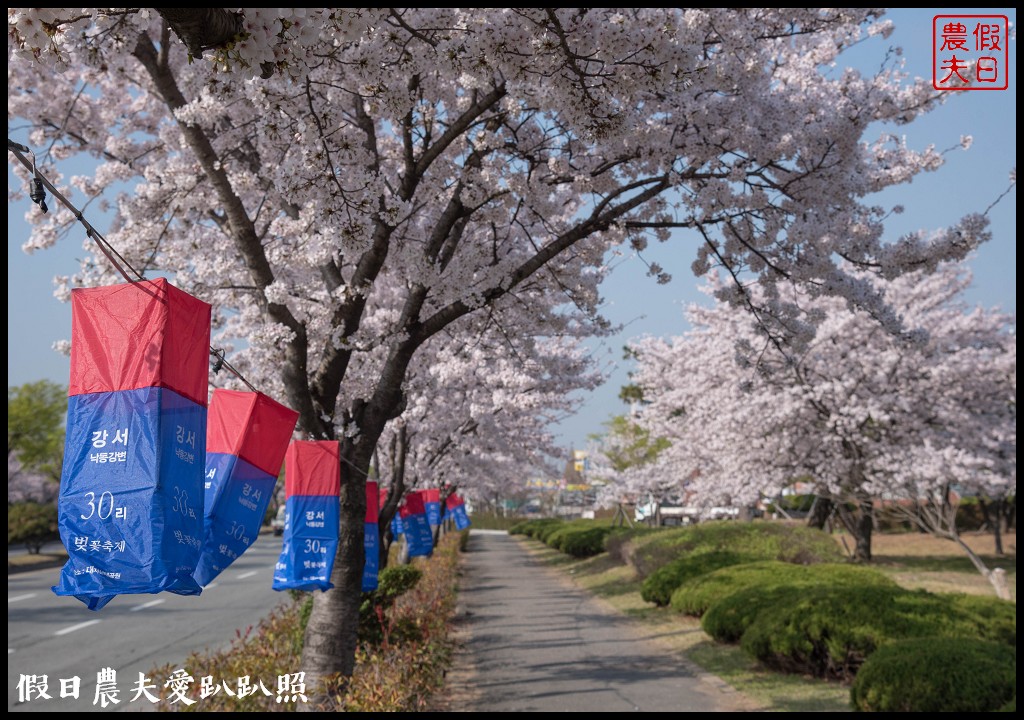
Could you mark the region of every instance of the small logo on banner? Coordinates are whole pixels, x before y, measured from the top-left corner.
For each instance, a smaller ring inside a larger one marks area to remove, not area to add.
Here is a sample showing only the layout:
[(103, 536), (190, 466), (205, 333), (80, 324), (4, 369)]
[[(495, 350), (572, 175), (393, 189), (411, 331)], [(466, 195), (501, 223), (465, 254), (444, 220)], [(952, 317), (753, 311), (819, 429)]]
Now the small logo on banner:
[(1008, 39), (1009, 27), (1008, 17), (1004, 15), (936, 15), (933, 19), (932, 37), (933, 43), (932, 67), (933, 71), (933, 87), (938, 90), (1006, 90), (1009, 85)]

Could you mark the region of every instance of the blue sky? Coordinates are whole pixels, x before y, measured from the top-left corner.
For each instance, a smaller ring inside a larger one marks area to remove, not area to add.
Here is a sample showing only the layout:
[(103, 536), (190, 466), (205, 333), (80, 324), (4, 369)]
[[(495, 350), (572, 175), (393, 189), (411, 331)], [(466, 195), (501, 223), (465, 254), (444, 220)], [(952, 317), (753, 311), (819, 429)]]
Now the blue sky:
[[(932, 144), (941, 149), (957, 145), (964, 134), (974, 137), (970, 150), (950, 153), (943, 168), (876, 197), (878, 204), (906, 206), (905, 214), (892, 218), (887, 227), (892, 237), (912, 230), (938, 228), (952, 223), (968, 212), (983, 210), (1008, 187), (1010, 170), (1016, 166), (1016, 44), (1010, 41), (1009, 90), (958, 92), (942, 107), (898, 132), (906, 135), (911, 146), (919, 149)], [(623, 257), (604, 288), (605, 314), (614, 323), (624, 325), (623, 332), (594, 347), (594, 355), (613, 369), (607, 385), (585, 397), (580, 412), (555, 429), (565, 446), (584, 447), (589, 434), (601, 431), (601, 422), (625, 409), (617, 399), (618, 388), (627, 382), (629, 365), (621, 360), (621, 349), (631, 338), (643, 335), (677, 335), (687, 330), (682, 313), (687, 304), (705, 301), (689, 268), (696, 248), (693, 240), (681, 235), (644, 253), (647, 260), (660, 263), (674, 278), (670, 284), (658, 285), (645, 275), (646, 267), (637, 258)], [(25, 211), (35, 212), (27, 199), (9, 203), (8, 276), (8, 386), (46, 378), (63, 384), (68, 381), (69, 360), (50, 349), (55, 341), (70, 338), (70, 308), (53, 298), (53, 276), (75, 272), (85, 233), (75, 229), (53, 249), (29, 256), (20, 249), (28, 234)], [(1016, 313), (1016, 193), (1014, 189), (991, 213), (993, 240), (982, 247), (970, 264), (975, 274), (968, 301)], [(878, 67), (889, 46), (901, 46), (910, 74), (931, 77), (932, 19), (935, 14), (1006, 14), (1015, 28), (1015, 9), (894, 10), (889, 15), (897, 29), (889, 39), (873, 38), (850, 53), (848, 62), (868, 72)], [(9, 121), (9, 137), (25, 143), (25, 134), (11, 131), (16, 125)], [(9, 190), (18, 187), (12, 172), (9, 155)], [(66, 176), (83, 171), (78, 167), (65, 167)], [(102, 229), (102, 219), (89, 215), (90, 220)]]

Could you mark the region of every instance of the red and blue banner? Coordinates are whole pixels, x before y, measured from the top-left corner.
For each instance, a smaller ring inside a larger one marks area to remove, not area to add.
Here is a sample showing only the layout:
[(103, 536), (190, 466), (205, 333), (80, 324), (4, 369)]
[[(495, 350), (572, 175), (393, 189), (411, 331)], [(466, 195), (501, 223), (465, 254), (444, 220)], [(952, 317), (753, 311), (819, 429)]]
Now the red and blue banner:
[(288, 445), (298, 417), (297, 413), (261, 393), (215, 389), (209, 409), (206, 450), (205, 501), (205, 531), (203, 549), (194, 577), (204, 587), (230, 565), (256, 540), (267, 508), (272, 498)]
[(377, 589), (380, 553), (379, 534), (379, 496), (378, 483), (374, 481), (367, 481), (366, 486), (366, 501), (367, 505), (364, 530), (364, 544), (365, 556), (362, 580), (362, 592), (369, 592)]
[(424, 499), (422, 491), (415, 491), (407, 493), (403, 504), (399, 510), (401, 521), (409, 551), (409, 557), (431, 556), (433, 548), (433, 535), (427, 517)]
[(429, 488), (422, 491), (428, 522), (432, 526), (440, 526), (442, 518), (440, 498), (440, 491), (436, 488)]
[(291, 589), (312, 591), (317, 589), (325, 591), (333, 587), (330, 578), (338, 545), (339, 525), (340, 462), (338, 441), (293, 441), (287, 451), (285, 459), (286, 477), (286, 508), (283, 547), (274, 572), (273, 589), (280, 591)]
[(458, 530), (463, 530), (468, 528), (471, 524), (468, 514), (466, 510), (464, 500), (454, 492), (446, 498), (446, 507), (445, 516), (451, 516), (453, 519)]
[(211, 306), (174, 287), (164, 279), (72, 291), (72, 348), (65, 450), (58, 507), (60, 536), (70, 556), (53, 591), (58, 595), (75, 597), (96, 611), (120, 594), (171, 592), (186, 595), (199, 595), (201, 588), (192, 577), (202, 548), (204, 507), (203, 482), (206, 448), (208, 364)]

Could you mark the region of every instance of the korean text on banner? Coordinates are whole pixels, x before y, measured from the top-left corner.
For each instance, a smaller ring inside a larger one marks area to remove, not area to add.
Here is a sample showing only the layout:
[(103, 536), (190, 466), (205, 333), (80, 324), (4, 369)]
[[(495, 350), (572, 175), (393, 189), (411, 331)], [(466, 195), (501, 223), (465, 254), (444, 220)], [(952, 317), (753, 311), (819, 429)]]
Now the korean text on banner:
[(379, 495), (378, 484), (374, 481), (367, 481), (366, 486), (366, 501), (367, 505), (364, 532), (364, 549), (365, 553), (364, 568), (362, 580), (362, 591), (367, 592), (377, 589), (380, 551), (379, 534)]
[(273, 494), (288, 445), (298, 417), (297, 413), (261, 393), (215, 389), (211, 401), (208, 421), (205, 487), (205, 521), (203, 550), (194, 578), (205, 587), (244, 552), (256, 539)]
[(463, 499), (453, 491), (446, 500), (446, 514), (451, 515), (454, 520), (457, 529), (462, 530), (467, 529), (471, 524)]
[(286, 512), (282, 550), (275, 568), (273, 589), (281, 591), (291, 589), (312, 591), (317, 589), (325, 591), (333, 587), (330, 578), (338, 545), (339, 519), (340, 469), (339, 446), (337, 441), (292, 441), (285, 456), (286, 484)]
[(441, 524), (442, 515), (441, 511), (440, 492), (438, 488), (429, 488), (422, 491), (423, 495), (425, 508), (429, 525), (433, 526), (437, 526)]
[(72, 344), (65, 454), (58, 508), (60, 534), (69, 556), (53, 592), (77, 598), (96, 611), (117, 595), (168, 591), (191, 596), (202, 591), (192, 576), (199, 558), (203, 534), (203, 481), (207, 416), (206, 410), (211, 307), (162, 279), (72, 291)]
[(399, 513), (409, 550), (409, 557), (431, 556), (433, 548), (433, 535), (427, 519), (423, 493), (418, 490), (407, 494), (404, 503), (400, 508)]

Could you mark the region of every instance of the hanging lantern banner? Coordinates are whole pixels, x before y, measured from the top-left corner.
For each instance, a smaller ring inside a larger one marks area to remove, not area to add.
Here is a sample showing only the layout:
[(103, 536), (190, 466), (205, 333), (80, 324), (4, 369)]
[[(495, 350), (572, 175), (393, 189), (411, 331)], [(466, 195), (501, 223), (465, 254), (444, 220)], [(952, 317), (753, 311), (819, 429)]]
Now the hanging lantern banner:
[(471, 524), (463, 499), (454, 492), (446, 498), (446, 516), (450, 514), (453, 518), (457, 529), (462, 530), (467, 529)]
[(416, 491), (407, 494), (404, 502), (399, 511), (409, 550), (409, 557), (431, 556), (433, 548), (433, 537), (428, 521), (422, 492)]
[(194, 577), (204, 587), (241, 555), (256, 540), (274, 490), (298, 414), (261, 393), (215, 389), (211, 401), (208, 420), (205, 490), (205, 536), (202, 553)]
[(337, 441), (292, 441), (285, 456), (286, 480), (286, 512), (282, 551), (275, 567), (273, 589), (279, 591), (291, 589), (312, 591), (318, 589), (325, 591), (333, 587), (330, 578), (338, 545), (340, 477), (339, 445)]
[(53, 593), (77, 598), (96, 611), (120, 594), (171, 592), (186, 595), (198, 595), (202, 590), (192, 577), (199, 558), (203, 535), (203, 471), (205, 459), (210, 306), (161, 279), (113, 286), (72, 290), (72, 348), (65, 450), (58, 507), (60, 535), (69, 555)]
[(421, 491), (423, 494), (425, 508), (429, 525), (434, 526), (440, 526), (442, 517), (440, 498), (440, 491), (436, 488), (431, 488)]
[(362, 591), (367, 592), (377, 589), (380, 551), (378, 522), (379, 518), (379, 495), (378, 484), (374, 481), (367, 481), (366, 486), (366, 496), (367, 508), (365, 517), (364, 538), (364, 546), (365, 556), (362, 580)]

